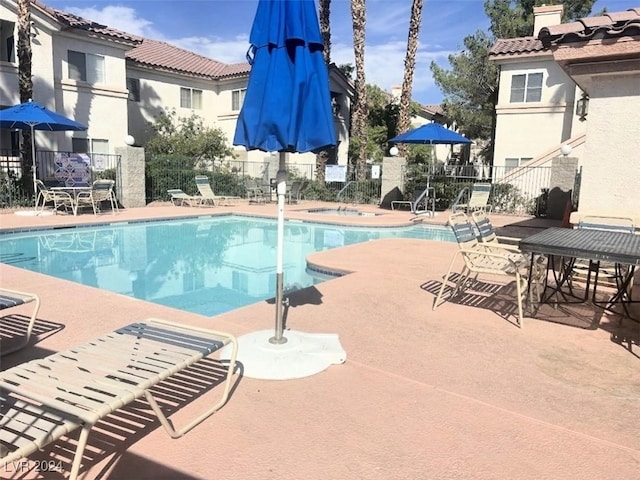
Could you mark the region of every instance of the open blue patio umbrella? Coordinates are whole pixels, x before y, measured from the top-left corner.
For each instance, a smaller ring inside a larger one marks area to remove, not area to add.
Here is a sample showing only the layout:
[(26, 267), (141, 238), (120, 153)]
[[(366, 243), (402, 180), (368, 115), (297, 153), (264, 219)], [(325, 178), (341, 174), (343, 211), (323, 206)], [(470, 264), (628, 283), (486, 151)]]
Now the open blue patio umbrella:
[(421, 144), (466, 144), (473, 143), (468, 138), (439, 124), (435, 123), (429, 123), (408, 131), (389, 140), (390, 143)]
[(315, 152), (336, 144), (335, 130), (331, 105), (328, 72), (323, 55), (323, 46), (314, 0), (260, 0), (250, 35), (250, 49), (248, 60), (252, 67), (243, 105), (238, 118), (233, 144), (245, 146), (248, 151), (256, 149), (268, 152), (280, 152), (279, 170), (277, 175), (278, 221), (276, 272), (276, 327), (275, 336), (269, 340), (273, 343), (284, 343), (282, 314), (284, 229), (284, 206), (286, 190), (285, 152)]
[(61, 131), (82, 131), (87, 130), (87, 127), (75, 121), (48, 109), (36, 102), (32, 101), (28, 101), (0, 111), (0, 128), (5, 129), (10, 129), (31, 130), (32, 168), (34, 195), (37, 191), (36, 186), (36, 166), (34, 130)]

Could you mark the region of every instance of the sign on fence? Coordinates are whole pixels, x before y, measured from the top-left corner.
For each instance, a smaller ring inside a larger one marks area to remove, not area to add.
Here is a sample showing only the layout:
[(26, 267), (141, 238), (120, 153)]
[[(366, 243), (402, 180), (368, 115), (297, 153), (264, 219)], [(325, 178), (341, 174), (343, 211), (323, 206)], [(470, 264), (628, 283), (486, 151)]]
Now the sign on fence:
[(325, 165), (325, 183), (334, 182), (340, 182), (344, 183), (346, 181), (347, 165)]

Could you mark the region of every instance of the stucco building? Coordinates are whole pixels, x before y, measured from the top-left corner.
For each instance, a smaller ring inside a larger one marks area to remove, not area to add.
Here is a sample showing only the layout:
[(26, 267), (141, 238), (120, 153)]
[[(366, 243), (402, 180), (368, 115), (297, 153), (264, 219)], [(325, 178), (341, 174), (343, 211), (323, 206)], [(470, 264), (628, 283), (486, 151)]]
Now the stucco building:
[[(36, 132), (37, 149), (95, 154), (115, 154), (115, 149), (124, 146), (126, 135), (132, 135), (141, 146), (148, 138), (148, 124), (162, 111), (175, 110), (179, 118), (195, 114), (204, 119), (205, 125), (222, 129), (231, 145), (250, 70), (249, 63), (225, 64), (166, 43), (129, 34), (47, 6), (36, 0), (31, 1), (31, 20), (33, 99), (48, 108), (88, 126), (87, 132)], [(7, 0), (0, 3), (0, 109), (19, 103), (17, 46), (17, 1)], [(329, 67), (331, 95), (334, 106), (334, 120), (338, 145), (330, 154), (331, 163), (347, 164), (350, 101), (354, 87), (336, 66)], [(19, 150), (19, 134), (6, 130), (0, 130), (0, 153), (6, 157)], [(235, 159), (262, 162), (270, 155), (258, 151), (246, 152), (243, 147), (234, 147)], [(289, 162), (295, 164), (315, 164), (315, 154), (287, 154)]]
[(562, 5), (536, 7), (534, 32), (531, 37), (498, 40), (491, 50), (490, 58), (500, 67), (499, 96), (496, 111), (497, 117), (495, 143), (494, 165), (509, 167), (549, 165), (552, 159), (561, 156), (561, 146), (572, 146), (570, 156), (576, 158), (582, 171), (579, 196), (579, 212), (597, 214), (614, 214), (632, 216), (640, 223), (640, 157), (637, 153), (640, 147), (640, 7), (562, 24)]

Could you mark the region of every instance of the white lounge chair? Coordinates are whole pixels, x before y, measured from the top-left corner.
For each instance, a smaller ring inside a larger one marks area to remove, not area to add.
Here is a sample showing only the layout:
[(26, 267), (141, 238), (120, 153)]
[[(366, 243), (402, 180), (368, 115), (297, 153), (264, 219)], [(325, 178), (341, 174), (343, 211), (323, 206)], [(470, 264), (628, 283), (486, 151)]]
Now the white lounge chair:
[(195, 196), (186, 194), (183, 190), (179, 189), (170, 189), (166, 191), (170, 194), (172, 203), (176, 206), (182, 206), (186, 205), (191, 207), (192, 206), (199, 206), (202, 202), (202, 196)]
[(238, 197), (227, 196), (221, 195), (216, 195), (213, 190), (210, 184), (207, 176), (203, 175), (199, 175), (195, 177), (196, 184), (202, 198), (202, 201), (200, 205), (204, 205), (209, 202), (211, 205), (216, 206), (220, 205), (229, 206), (230, 199), (237, 199)]
[[(21, 340), (16, 342), (10, 346), (0, 345), (0, 355), (3, 355), (14, 352), (22, 348), (28, 344), (30, 339), (40, 306), (40, 299), (36, 294), (11, 290), (4, 288), (0, 288), (0, 310), (6, 309), (29, 303), (34, 303), (34, 307), (25, 333), (21, 336)], [(13, 334), (6, 336), (5, 342), (9, 338), (13, 339)], [(3, 333), (3, 337), (6, 335)]]
[[(13, 367), (0, 373), (0, 455), (4, 471), (14, 463), (75, 430), (81, 429), (69, 476), (71, 480), (77, 479), (89, 435), (94, 425), (111, 413), (139, 399), (145, 398), (163, 426), (172, 438), (180, 437), (220, 409), (227, 401), (235, 368), (237, 341), (233, 335), (208, 329), (202, 329), (163, 320), (151, 319), (134, 323), (82, 345)], [(228, 344), (233, 345), (223, 381), (223, 391), (219, 401), (178, 430), (169, 421), (149, 389), (154, 386), (189, 367)]]
[[(475, 183), (469, 192), (468, 186), (460, 192), (452, 207), (452, 212), (455, 213), (461, 211), (468, 213), (478, 210), (492, 211), (492, 205), (488, 204), (492, 186), (490, 183)], [(466, 202), (459, 203), (468, 191), (469, 193)]]

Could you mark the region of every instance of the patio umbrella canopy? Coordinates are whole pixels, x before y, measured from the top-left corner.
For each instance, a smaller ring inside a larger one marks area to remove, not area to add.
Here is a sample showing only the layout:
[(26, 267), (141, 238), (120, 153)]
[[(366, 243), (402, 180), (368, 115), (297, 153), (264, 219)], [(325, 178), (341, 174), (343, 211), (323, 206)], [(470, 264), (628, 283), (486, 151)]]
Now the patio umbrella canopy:
[(251, 49), (248, 60), (252, 67), (243, 106), (238, 118), (233, 144), (245, 146), (249, 150), (258, 149), (267, 152), (299, 152), (317, 151), (336, 144), (327, 69), (322, 52), (323, 45), (313, 0), (260, 0), (250, 36)]
[(87, 127), (75, 121), (48, 109), (34, 101), (28, 101), (0, 111), (0, 128), (5, 129), (10, 129), (31, 130), (32, 167), (34, 195), (36, 191), (36, 168), (35, 145), (34, 130), (61, 131), (82, 131), (87, 130)]
[(390, 143), (421, 144), (468, 144), (473, 142), (457, 132), (448, 129), (437, 123), (429, 123), (420, 127), (408, 131), (389, 140)]
[[(283, 266), (284, 244), (284, 206), (286, 190), (286, 177), (285, 152), (315, 152), (336, 144), (335, 130), (331, 106), (328, 73), (323, 54), (323, 47), (314, 0), (259, 0), (250, 36), (251, 47), (247, 57), (252, 66), (244, 102), (237, 121), (233, 144), (243, 146), (248, 150), (261, 150), (267, 152), (280, 152), (279, 169), (277, 176), (278, 214), (276, 261), (276, 334), (265, 343), (283, 348), (278, 351), (261, 345), (253, 345), (254, 349), (265, 350), (267, 355), (274, 355), (269, 361), (283, 365), (307, 363), (296, 358), (283, 359), (279, 354), (286, 351), (284, 345), (288, 340), (283, 335)], [(336, 356), (343, 362), (345, 355), (341, 348), (331, 348), (338, 338), (331, 347), (317, 343), (309, 348), (331, 363), (341, 363)], [(288, 351), (298, 350), (301, 345), (309, 340), (310, 334), (297, 335), (290, 330)], [(307, 374), (293, 373), (289, 376), (281, 376), (275, 371), (272, 376), (253, 375), (259, 378), (297, 378), (323, 370), (326, 366)], [(250, 370), (245, 358), (245, 373)]]

